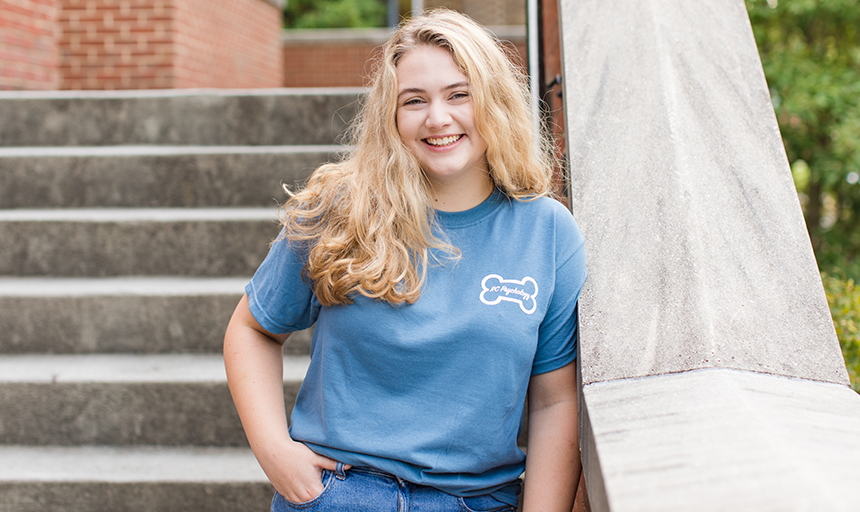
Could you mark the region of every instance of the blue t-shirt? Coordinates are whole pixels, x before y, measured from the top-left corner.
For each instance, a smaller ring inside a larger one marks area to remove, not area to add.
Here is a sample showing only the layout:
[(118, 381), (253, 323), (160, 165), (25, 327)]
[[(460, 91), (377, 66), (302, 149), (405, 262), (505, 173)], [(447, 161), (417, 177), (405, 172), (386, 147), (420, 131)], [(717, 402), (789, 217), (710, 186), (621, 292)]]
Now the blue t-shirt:
[(484, 203), (464, 212), (436, 212), (436, 225), (463, 254), (459, 260), (431, 266), (418, 302), (399, 306), (357, 295), (352, 305), (320, 306), (308, 282), (302, 280), (303, 252), (283, 239), (275, 243), (246, 290), (252, 315), (271, 333), (287, 333), (315, 325), (311, 348), (311, 362), (291, 415), (291, 436), (321, 454), (350, 465), (375, 467), (417, 484), (432, 486), (454, 495), (467, 496), (491, 493), (498, 499), (515, 506), (518, 479), (524, 468), (525, 456), (517, 445), (529, 377), (566, 366), (576, 358), (576, 302), (586, 276), (583, 238), (570, 213), (558, 202), (547, 197), (527, 202), (512, 200), (497, 189)]

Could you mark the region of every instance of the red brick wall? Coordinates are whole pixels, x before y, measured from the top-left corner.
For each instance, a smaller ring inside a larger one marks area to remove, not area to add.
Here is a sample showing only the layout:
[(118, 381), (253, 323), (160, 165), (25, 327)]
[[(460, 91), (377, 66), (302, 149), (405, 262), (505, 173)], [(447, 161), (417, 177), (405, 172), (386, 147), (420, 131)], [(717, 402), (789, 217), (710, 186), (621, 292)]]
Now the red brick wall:
[(280, 13), (277, 8), (262, 0), (57, 0), (61, 6), (59, 18), (60, 33), (61, 89), (136, 89), (210, 87), (277, 87), (281, 81), (281, 64), (278, 59), (280, 27)]
[(59, 56), (56, 43), (55, 34), (57, 11), (54, 0), (0, 0), (0, 89), (27, 90), (56, 89), (59, 83)]
[(172, 0), (58, 0), (61, 6), (59, 19), (60, 31), (59, 43), (61, 54), (62, 89), (138, 89), (169, 88), (174, 84), (172, 32), (173, 28)]
[[(284, 87), (359, 87), (367, 85), (367, 79), (373, 68), (369, 60), (378, 56), (381, 46), (389, 35), (388, 29), (344, 29), (342, 30), (295, 30), (286, 32), (283, 39)], [(526, 56), (526, 41), (524, 35), (497, 33), (499, 37), (512, 41), (524, 63)]]
[[(289, 31), (281, 41), (280, 11), (266, 0), (0, 0), (0, 89), (133, 89), (215, 87), (226, 88), (363, 86), (372, 67), (368, 62), (390, 34), (387, 29), (332, 31)], [(521, 28), (497, 27), (503, 30), (496, 35), (514, 42), (520, 55), (525, 56), (525, 37)]]
[(281, 13), (276, 7), (262, 0), (185, 0), (177, 2), (176, 21), (176, 87), (211, 87), (234, 88), (279, 87), (283, 81), (280, 55)]
[[(357, 37), (353, 38), (335, 39), (326, 42), (321, 40), (285, 40), (283, 48), (284, 87), (357, 87), (367, 85), (367, 78), (372, 70), (372, 66), (368, 61), (373, 57), (378, 56), (386, 31), (382, 29), (373, 31), (377, 34), (368, 34), (366, 38)], [(332, 33), (336, 31), (325, 31)]]
[[(544, 75), (542, 79), (544, 85), (551, 83), (557, 76), (562, 74), (561, 55), (561, 46), (558, 19), (558, 2), (554, 0), (542, 0), (543, 32), (542, 50), (544, 55)], [(564, 109), (563, 97), (557, 95), (562, 89), (562, 84), (556, 84), (551, 90), (547, 91), (543, 99), (547, 104), (551, 117), (550, 121), (552, 132), (556, 145), (558, 156), (561, 157), (565, 153)], [(563, 169), (557, 168), (555, 174), (556, 191), (559, 196), (566, 196), (568, 191), (564, 189)], [(584, 482), (581, 487), (584, 493)]]

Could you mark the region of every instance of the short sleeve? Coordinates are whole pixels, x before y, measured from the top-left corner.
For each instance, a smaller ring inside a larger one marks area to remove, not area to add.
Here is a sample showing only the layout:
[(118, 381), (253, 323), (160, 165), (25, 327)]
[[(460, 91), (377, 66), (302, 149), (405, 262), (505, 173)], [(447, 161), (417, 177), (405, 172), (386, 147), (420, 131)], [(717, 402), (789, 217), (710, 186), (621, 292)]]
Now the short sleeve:
[(576, 356), (578, 318), (577, 311), (578, 299), (587, 274), (585, 257), (584, 238), (570, 213), (566, 211), (558, 215), (556, 237), (558, 263), (556, 268), (554, 289), (546, 315), (540, 326), (538, 344), (531, 374), (536, 375), (559, 369), (575, 360)]
[(273, 243), (268, 254), (245, 289), (249, 299), (250, 312), (261, 326), (273, 334), (282, 334), (308, 328), (314, 323), (319, 311), (319, 304), (315, 299), (310, 283), (302, 276), (306, 260), (302, 253), (296, 250), (297, 244), (292, 244), (283, 236)]

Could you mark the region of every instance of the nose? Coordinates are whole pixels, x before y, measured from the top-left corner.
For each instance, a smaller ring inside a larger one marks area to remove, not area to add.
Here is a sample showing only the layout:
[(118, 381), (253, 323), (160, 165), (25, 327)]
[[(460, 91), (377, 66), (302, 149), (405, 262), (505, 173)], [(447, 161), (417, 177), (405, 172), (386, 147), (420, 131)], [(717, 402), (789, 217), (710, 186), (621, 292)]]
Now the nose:
[(447, 104), (443, 101), (433, 101), (429, 103), (428, 108), (427, 117), (425, 122), (427, 127), (430, 128), (436, 129), (444, 127), (450, 124), (452, 118)]

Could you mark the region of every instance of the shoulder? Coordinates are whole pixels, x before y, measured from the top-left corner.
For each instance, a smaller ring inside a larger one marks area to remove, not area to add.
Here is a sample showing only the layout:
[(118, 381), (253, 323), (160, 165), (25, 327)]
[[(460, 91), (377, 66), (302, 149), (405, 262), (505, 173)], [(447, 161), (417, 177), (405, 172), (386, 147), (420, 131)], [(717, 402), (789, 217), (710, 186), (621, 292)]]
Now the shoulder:
[(535, 198), (517, 198), (506, 196), (511, 204), (515, 205), (515, 208), (533, 215), (557, 215), (561, 213), (565, 213), (569, 215), (569, 211), (559, 200), (546, 196), (542, 196)]
[(527, 232), (520, 231), (521, 235), (542, 246), (544, 250), (551, 254), (558, 268), (566, 264), (568, 269), (575, 268), (580, 269), (573, 273), (585, 275), (585, 239), (572, 214), (563, 203), (553, 198), (547, 197), (541, 197), (525, 201), (513, 200), (515, 215), (520, 217), (520, 221), (514, 223), (524, 227)]
[(534, 222), (533, 227), (551, 227), (557, 234), (567, 238), (574, 238), (580, 245), (583, 241), (581, 232), (578, 227), (572, 214), (564, 204), (554, 198), (544, 196), (533, 199), (510, 199), (514, 214), (523, 217), (529, 222)]

